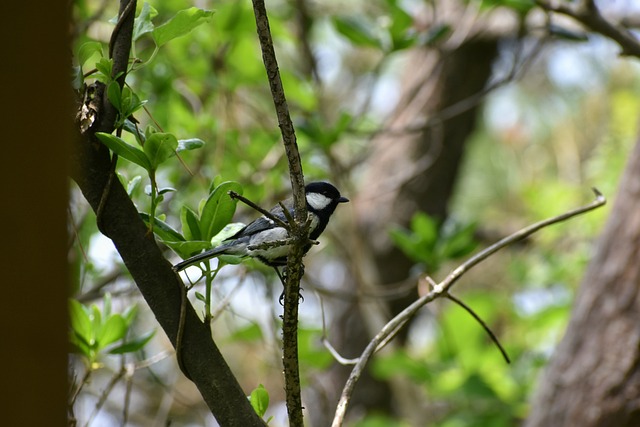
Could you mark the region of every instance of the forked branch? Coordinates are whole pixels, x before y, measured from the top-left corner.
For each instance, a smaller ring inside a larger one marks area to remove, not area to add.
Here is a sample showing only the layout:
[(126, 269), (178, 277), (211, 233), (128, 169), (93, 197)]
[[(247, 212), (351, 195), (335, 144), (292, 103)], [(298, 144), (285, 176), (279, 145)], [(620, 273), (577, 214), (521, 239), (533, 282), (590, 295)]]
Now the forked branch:
[(535, 233), (541, 229), (593, 210), (602, 206), (606, 203), (606, 199), (597, 189), (593, 188), (596, 200), (586, 205), (557, 216), (538, 222), (522, 229), (506, 237), (476, 254), (463, 263), (446, 276), (444, 280), (434, 286), (431, 291), (411, 304), (387, 323), (369, 343), (353, 368), (345, 385), (334, 416), (332, 427), (340, 427), (343, 423), (348, 406), (354, 389), (366, 365), (379, 346), (400, 327), (416, 315), (423, 306), (439, 297), (448, 296), (448, 291), (466, 272), (498, 251)]

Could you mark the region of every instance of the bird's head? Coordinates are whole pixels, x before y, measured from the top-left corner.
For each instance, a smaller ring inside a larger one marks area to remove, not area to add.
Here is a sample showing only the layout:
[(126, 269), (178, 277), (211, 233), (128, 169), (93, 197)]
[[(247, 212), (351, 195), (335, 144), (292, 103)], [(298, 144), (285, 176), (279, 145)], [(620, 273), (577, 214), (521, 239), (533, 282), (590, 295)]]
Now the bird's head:
[(331, 215), (339, 203), (345, 203), (350, 200), (342, 196), (336, 187), (329, 183), (325, 182), (312, 182), (305, 186), (307, 206), (310, 211), (317, 213), (321, 212), (326, 214)]

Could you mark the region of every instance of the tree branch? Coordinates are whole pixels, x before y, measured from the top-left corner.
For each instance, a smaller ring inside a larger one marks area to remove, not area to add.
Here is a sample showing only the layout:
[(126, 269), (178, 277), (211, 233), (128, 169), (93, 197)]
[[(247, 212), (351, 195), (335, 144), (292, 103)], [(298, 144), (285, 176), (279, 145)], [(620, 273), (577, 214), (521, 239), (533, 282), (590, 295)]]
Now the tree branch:
[[(178, 330), (182, 283), (171, 267), (140, 218), (137, 210), (119, 180), (114, 179), (103, 203), (101, 219), (98, 224), (100, 231), (112, 240), (130, 273), (160, 324), (175, 347)], [(184, 335), (182, 345), (184, 365), (218, 422), (226, 426), (265, 426), (252, 408), (246, 396), (211, 337), (209, 328), (200, 321), (192, 307), (188, 305), (185, 315)], [(74, 141), (72, 157), (72, 176), (94, 211), (98, 210), (112, 171), (109, 150), (95, 138), (95, 132), (113, 132), (116, 114), (115, 108), (108, 102), (103, 86), (97, 92), (99, 110), (97, 123)], [(113, 76), (122, 75), (118, 82), (123, 85), (129, 58), (136, 0), (122, 0), (120, 7), (121, 14), (110, 44), (114, 60)]]
[(284, 290), (283, 315), (283, 364), (284, 368), (286, 401), (290, 426), (303, 426), (303, 420), (298, 355), (298, 306), (300, 298), (300, 281), (304, 273), (302, 258), (304, 254), (304, 247), (308, 241), (308, 227), (303, 172), (294, 129), (290, 116), (274, 50), (266, 8), (263, 0), (252, 0), (260, 46), (281, 133), (288, 162), (293, 195), (295, 221), (290, 222), (290, 236), (293, 240), (287, 259), (286, 282)]
[(345, 385), (337, 407), (333, 422), (331, 427), (338, 427), (342, 425), (355, 386), (363, 372), (366, 365), (381, 343), (399, 327), (412, 318), (423, 306), (439, 297), (447, 296), (449, 289), (470, 269), (501, 249), (525, 238), (547, 226), (567, 220), (575, 216), (588, 212), (604, 205), (607, 199), (594, 187), (595, 200), (589, 204), (554, 217), (535, 223), (512, 234), (476, 254), (455, 269), (442, 281), (433, 287), (431, 291), (408, 306), (386, 324), (368, 344), (355, 365)]
[(561, 14), (571, 17), (593, 31), (611, 39), (617, 43), (622, 49), (621, 55), (630, 56), (640, 58), (640, 43), (636, 37), (627, 29), (620, 25), (613, 24), (603, 17), (593, 0), (585, 0), (577, 2), (563, 2), (544, 0), (536, 0), (536, 4), (544, 10)]

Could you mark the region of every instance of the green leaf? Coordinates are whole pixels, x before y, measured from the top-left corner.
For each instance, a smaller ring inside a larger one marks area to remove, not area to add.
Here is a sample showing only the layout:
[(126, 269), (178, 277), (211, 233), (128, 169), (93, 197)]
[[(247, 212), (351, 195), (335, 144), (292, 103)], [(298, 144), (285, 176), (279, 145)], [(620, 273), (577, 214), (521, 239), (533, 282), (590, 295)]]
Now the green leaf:
[(202, 240), (202, 235), (198, 218), (196, 213), (192, 209), (185, 205), (181, 210), (180, 216), (182, 227), (182, 231), (184, 236), (186, 240)]
[(429, 246), (433, 246), (437, 240), (438, 236), (438, 225), (437, 221), (426, 214), (422, 212), (417, 212), (419, 213), (415, 214), (411, 221), (411, 225), (412, 229), (420, 238), (424, 242)]
[(119, 85), (116, 81), (111, 81), (107, 87), (107, 97), (110, 102), (120, 112), (122, 108), (122, 93), (121, 89)]
[(98, 76), (97, 74), (96, 79), (106, 84), (110, 82), (111, 78), (113, 63), (111, 59), (103, 57), (97, 62), (95, 67), (98, 71)]
[(102, 44), (97, 41), (90, 41), (83, 44), (79, 47), (77, 56), (79, 65), (82, 66), (95, 54), (102, 56), (103, 55), (102, 50)]
[(96, 338), (99, 348), (103, 348), (114, 342), (124, 338), (127, 331), (127, 326), (125, 321), (120, 314), (112, 314), (106, 321), (102, 327), (99, 334)]
[(141, 181), (141, 175), (137, 175), (131, 179), (127, 184), (127, 192), (130, 197), (138, 186)]
[(203, 249), (208, 249), (212, 246), (209, 241), (172, 241), (162, 240), (162, 242), (170, 248), (183, 259), (186, 259), (194, 255), (200, 253)]
[(469, 254), (477, 247), (477, 243), (474, 239), (476, 227), (475, 223), (469, 223), (462, 226), (444, 236), (439, 244), (438, 251), (443, 259), (456, 259)]
[(256, 412), (261, 419), (265, 414), (268, 408), (269, 404), (269, 395), (267, 391), (261, 383), (260, 385), (251, 392), (250, 398), (250, 402), (253, 408)]
[(163, 187), (159, 189), (158, 190), (158, 195), (162, 195), (170, 192), (174, 192), (178, 191), (174, 188), (170, 187)]
[(200, 148), (205, 144), (203, 140), (196, 138), (192, 138), (188, 139), (184, 139), (178, 140), (178, 146), (177, 151), (179, 152), (187, 150), (192, 150)]
[(207, 199), (203, 207), (200, 217), (200, 225), (201, 235), (203, 240), (209, 240), (223, 229), (232, 219), (235, 212), (237, 202), (229, 196), (228, 191), (234, 191), (239, 194), (242, 194), (242, 187), (238, 182), (228, 181), (217, 186)]
[(97, 305), (93, 304), (90, 308), (90, 315), (93, 332), (92, 333), (96, 341), (99, 335), (102, 328), (102, 314), (100, 310)]
[(344, 16), (342, 17), (337, 17), (333, 20), (336, 30), (356, 45), (361, 46), (366, 46), (378, 48), (382, 47), (381, 39), (371, 30), (376, 26), (362, 17), (350, 16)]
[(108, 352), (111, 354), (119, 354), (132, 353), (141, 350), (152, 338), (155, 334), (155, 329), (146, 333), (141, 336), (129, 341), (115, 347)]
[(129, 306), (126, 311), (122, 314), (122, 316), (128, 328), (130, 327), (138, 311), (138, 306), (134, 304), (134, 305)]
[(187, 34), (198, 26), (209, 21), (214, 12), (201, 9), (194, 7), (177, 12), (171, 19), (153, 30), (152, 34), (157, 46), (160, 47), (171, 40), (181, 36)]
[(218, 257), (218, 261), (224, 263), (224, 264), (237, 265), (243, 262), (244, 258), (244, 257), (232, 255), (221, 255)]
[(154, 26), (152, 20), (158, 13), (156, 9), (149, 5), (149, 3), (145, 2), (142, 7), (139, 16), (135, 19), (132, 38), (134, 42), (139, 39), (143, 35), (151, 32), (154, 30)]
[(427, 32), (420, 36), (420, 43), (427, 46), (434, 45), (438, 42), (442, 41), (445, 37), (452, 33), (452, 29), (449, 25), (440, 23), (442, 24), (436, 24), (430, 28)]
[(96, 137), (111, 150), (123, 158), (144, 168), (148, 171), (152, 170), (151, 163), (143, 151), (127, 143), (117, 136), (107, 133), (97, 132)]
[(127, 118), (123, 123), (123, 130), (124, 130), (133, 135), (134, 135), (137, 141), (140, 145), (143, 145), (146, 140), (146, 137), (137, 127), (131, 120)]
[(211, 238), (211, 243), (212, 247), (219, 246), (223, 242), (233, 236), (246, 226), (245, 224), (238, 222), (228, 223), (221, 231)]
[[(166, 223), (155, 217), (154, 222), (154, 232), (161, 240), (165, 241), (176, 242), (181, 241), (185, 241), (185, 238), (181, 234)], [(140, 217), (144, 221), (147, 226), (150, 224), (150, 216), (146, 213), (139, 212)]]
[(77, 336), (88, 345), (92, 342), (94, 338), (92, 324), (88, 308), (77, 301), (72, 299), (69, 303), (70, 315), (70, 321), (72, 329)]
[(148, 137), (143, 148), (146, 155), (150, 162), (152, 169), (156, 170), (159, 165), (175, 154), (178, 144), (176, 137), (172, 134), (168, 133), (163, 133), (157, 132)]
[(388, 32), (388, 36), (391, 42), (390, 50), (395, 51), (407, 48), (416, 43), (417, 39), (413, 16), (404, 9), (401, 4), (402, 2), (395, 0), (387, 0), (388, 10), (389, 15), (388, 18), (389, 25), (385, 26)]
[(105, 317), (109, 317), (111, 314), (111, 306), (112, 308), (111, 299), (111, 294), (108, 292), (104, 294), (103, 301), (103, 307), (102, 312), (104, 316)]
[(201, 293), (196, 291), (195, 294), (196, 299), (206, 303), (206, 297)]

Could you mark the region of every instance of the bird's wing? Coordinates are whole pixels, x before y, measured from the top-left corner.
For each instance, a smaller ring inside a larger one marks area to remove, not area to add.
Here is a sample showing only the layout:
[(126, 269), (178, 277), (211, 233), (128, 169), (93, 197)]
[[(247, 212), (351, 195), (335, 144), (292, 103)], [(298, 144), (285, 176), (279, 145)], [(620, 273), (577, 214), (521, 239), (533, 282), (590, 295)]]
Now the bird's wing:
[[(251, 236), (258, 233), (274, 227), (275, 223), (270, 219), (264, 216), (262, 216), (250, 223), (240, 230), (234, 235), (225, 240), (235, 240), (247, 236)], [(271, 215), (272, 214), (286, 223), (287, 221), (282, 209), (278, 204), (270, 210)], [(294, 213), (290, 210), (291, 216)]]

